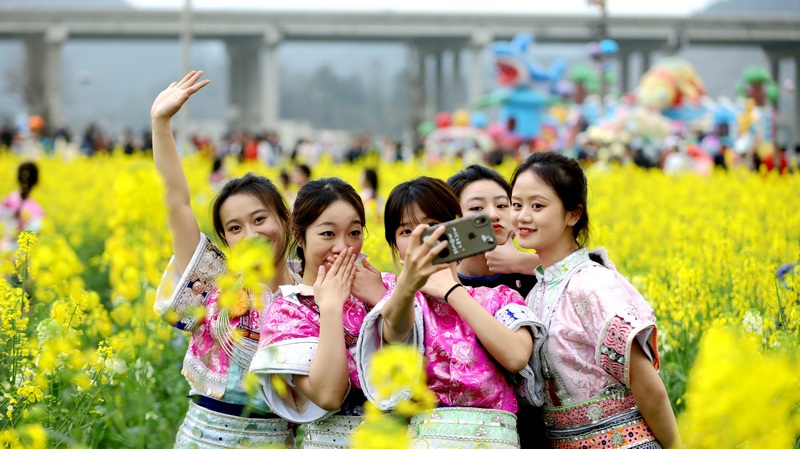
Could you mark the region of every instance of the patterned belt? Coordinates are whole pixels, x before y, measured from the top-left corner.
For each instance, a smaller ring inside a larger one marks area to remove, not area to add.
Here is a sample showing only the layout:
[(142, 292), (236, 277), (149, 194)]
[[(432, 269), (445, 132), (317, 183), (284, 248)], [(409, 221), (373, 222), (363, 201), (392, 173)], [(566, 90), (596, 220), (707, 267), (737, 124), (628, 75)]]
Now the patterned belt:
[(505, 411), (477, 408), (451, 407), (443, 407), (415, 415), (411, 418), (408, 433), (412, 443), (411, 447), (419, 449), (452, 448), (456, 442), (458, 447), (488, 449), (519, 449), (519, 439), (516, 427), (516, 415)]
[(345, 449), (350, 447), (350, 438), (353, 433), (362, 420), (361, 416), (332, 415), (326, 419), (306, 424), (305, 428), (306, 432), (303, 442), (303, 449)]
[[(583, 409), (579, 415), (571, 406), (576, 421), (581, 414), (592, 413), (586, 416), (601, 416), (589, 423), (577, 427), (563, 428), (548, 426), (547, 433), (554, 449), (582, 449), (586, 448), (621, 449), (654, 449), (661, 448), (650, 428), (645, 422), (635, 405), (633, 408), (613, 416), (604, 416), (611, 412), (607, 411), (602, 416), (596, 407), (589, 412)], [(598, 403), (594, 402), (581, 408), (587, 408)]]
[(289, 427), (289, 423), (284, 419), (264, 419), (239, 417), (225, 414), (206, 409), (190, 401), (189, 409), (176, 437), (175, 449), (208, 448), (238, 448), (259, 447), (282, 448), (294, 448), (294, 433)]
[(566, 429), (579, 427), (598, 422), (637, 408), (633, 396), (629, 394), (621, 396), (617, 394), (597, 398), (586, 402), (568, 406), (556, 407), (543, 407), (543, 420), (548, 427), (554, 427), (560, 429)]

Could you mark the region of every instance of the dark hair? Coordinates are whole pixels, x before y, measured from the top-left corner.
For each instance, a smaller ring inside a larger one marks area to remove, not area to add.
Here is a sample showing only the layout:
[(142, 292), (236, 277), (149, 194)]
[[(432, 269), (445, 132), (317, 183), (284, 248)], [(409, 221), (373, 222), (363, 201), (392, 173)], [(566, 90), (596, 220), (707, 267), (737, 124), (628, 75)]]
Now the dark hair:
[(311, 170), (308, 165), (304, 164), (299, 164), (295, 166), (295, 169), (301, 172), (306, 178), (310, 178), (311, 176)]
[(280, 182), (284, 185), (287, 185), (289, 182), (289, 176), (286, 170), (282, 169), (279, 174), (279, 178)]
[(578, 161), (553, 151), (533, 153), (515, 169), (511, 182), (513, 188), (519, 176), (526, 171), (531, 171), (537, 178), (551, 187), (556, 193), (563, 204), (565, 211), (576, 211), (582, 207), (581, 215), (572, 230), (576, 243), (581, 247), (585, 246), (589, 238), (589, 218), (587, 204), (587, 195), (588, 189), (586, 177)]
[(451, 221), (461, 215), (461, 209), (459, 200), (446, 183), (438, 179), (422, 176), (397, 185), (391, 192), (386, 203), (384, 216), (385, 238), (393, 253), (393, 257), (396, 257), (398, 250), (396, 238), (396, 232), (406, 215), (415, 204), (420, 211), (428, 217), (439, 222)]
[(509, 199), (511, 195), (511, 187), (507, 180), (496, 171), (486, 167), (475, 164), (473, 164), (450, 177), (447, 182), (454, 194), (460, 198), (464, 189), (471, 183), (483, 180), (493, 181), (499, 185), (505, 190)]
[[(224, 234), (224, 229), (220, 215), (220, 210), (224, 202), (233, 195), (242, 194), (250, 195), (256, 198), (283, 224), (284, 230), (288, 232), (289, 210), (277, 188), (268, 178), (248, 173), (241, 177), (229, 180), (221, 189), (212, 204), (212, 219), (216, 235), (225, 245), (229, 245)], [(276, 256), (285, 257), (285, 250), (289, 243), (289, 233), (284, 231), (284, 253)]]
[(223, 159), (220, 157), (216, 157), (213, 159), (212, 166), (212, 172), (216, 172), (220, 170), (222, 168), (223, 164)]
[(377, 192), (378, 188), (378, 178), (377, 171), (372, 168), (366, 168), (363, 173), (365, 179), (371, 188)]
[(39, 171), (37, 166), (34, 162), (25, 162), (19, 165), (18, 170), (17, 179), (22, 193), (20, 193), (22, 200), (28, 199), (33, 188), (38, 184), (39, 176)]
[(301, 262), (301, 270), (305, 269), (305, 261), (304, 252), (298, 243), (304, 243), (305, 233), (309, 227), (330, 205), (339, 200), (344, 201), (353, 207), (358, 215), (363, 227), (367, 226), (364, 206), (361, 198), (352, 186), (339, 178), (323, 178), (309, 182), (299, 189), (293, 207), (290, 228), (295, 237), (291, 247), (296, 253)]

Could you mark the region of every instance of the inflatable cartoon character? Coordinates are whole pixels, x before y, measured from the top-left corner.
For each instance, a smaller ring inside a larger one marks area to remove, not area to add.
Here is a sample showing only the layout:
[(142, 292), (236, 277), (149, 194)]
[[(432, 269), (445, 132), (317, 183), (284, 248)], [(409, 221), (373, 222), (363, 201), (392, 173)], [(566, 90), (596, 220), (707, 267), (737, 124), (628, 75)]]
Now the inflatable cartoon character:
[(663, 111), (672, 108), (699, 104), (701, 97), (705, 95), (705, 89), (702, 81), (690, 63), (684, 59), (675, 57), (669, 57), (661, 60), (644, 74), (637, 89), (637, 96), (640, 105)]
[[(556, 90), (556, 86), (564, 71), (564, 63), (560, 61), (553, 63), (549, 69), (543, 69), (528, 57), (526, 51), (534, 40), (530, 34), (520, 33), (511, 42), (503, 41), (495, 42), (492, 47), (497, 74), (498, 83), (502, 86), (499, 92), (494, 93), (495, 103), (501, 105), (500, 120), (509, 133), (523, 140), (535, 139), (540, 136), (542, 125), (551, 96)], [(533, 89), (538, 82), (548, 84), (548, 89)]]

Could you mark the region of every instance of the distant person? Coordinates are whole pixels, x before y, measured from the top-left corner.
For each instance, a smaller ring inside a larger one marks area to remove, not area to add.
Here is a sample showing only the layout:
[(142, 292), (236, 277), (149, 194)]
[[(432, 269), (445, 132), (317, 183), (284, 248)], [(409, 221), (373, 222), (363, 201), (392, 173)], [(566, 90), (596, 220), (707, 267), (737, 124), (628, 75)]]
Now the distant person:
[(279, 185), (283, 191), (287, 191), (290, 187), (291, 183), (290, 178), (288, 172), (284, 169), (282, 169), (279, 173)]
[(13, 126), (10, 122), (5, 121), (0, 129), (0, 152), (8, 152), (11, 150), (14, 140), (15, 130)]
[(294, 191), (287, 194), (289, 204), (293, 204), (296, 194), (302, 187), (308, 183), (311, 178), (311, 170), (309, 166), (305, 164), (298, 164), (294, 166), (290, 175), (290, 181), (294, 186)]
[(0, 203), (0, 218), (3, 228), (0, 246), (2, 252), (15, 250), (17, 235), (23, 231), (40, 232), (44, 215), (44, 210), (31, 196), (32, 189), (39, 183), (39, 171), (37, 165), (32, 162), (24, 162), (18, 167), (17, 176), (19, 190), (11, 193)]
[(381, 219), (383, 208), (383, 199), (378, 193), (378, 175), (376, 170), (372, 168), (366, 168), (362, 173), (361, 182), (362, 190), (360, 194), (364, 203), (366, 211), (377, 219)]
[(293, 169), (291, 176), (291, 180), (294, 185), (299, 189), (303, 187), (311, 178), (312, 173), (310, 167), (305, 164), (297, 164)]
[(130, 155), (134, 154), (137, 150), (135, 145), (134, 138), (132, 131), (127, 129), (123, 132), (122, 139), (121, 143), (123, 152), (126, 155)]
[(224, 159), (220, 157), (214, 157), (212, 164), (212, 170), (209, 176), (209, 182), (214, 189), (217, 190), (225, 183), (228, 177), (224, 168)]

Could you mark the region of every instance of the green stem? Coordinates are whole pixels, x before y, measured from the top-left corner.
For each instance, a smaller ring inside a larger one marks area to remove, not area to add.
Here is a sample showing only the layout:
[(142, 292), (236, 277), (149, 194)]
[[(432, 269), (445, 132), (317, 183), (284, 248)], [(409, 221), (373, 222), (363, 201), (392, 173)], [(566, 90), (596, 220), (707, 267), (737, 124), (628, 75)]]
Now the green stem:
[[(0, 402), (0, 411), (5, 410), (8, 404), (9, 400), (5, 399), (1, 404)], [(4, 424), (4, 425), (0, 427), (0, 430), (4, 430), (8, 428), (8, 424)], [(3, 419), (1, 421), (5, 423), (6, 421), (7, 420)], [(8, 423), (10, 423), (10, 420), (8, 420)]]
[(21, 418), (23, 414), (25, 409), (27, 408), (27, 403), (22, 401), (21, 405), (18, 401), (18, 404), (20, 404), (20, 407), (14, 410), (14, 414), (12, 419), (11, 420), (11, 428), (14, 428), (18, 425)]
[(66, 327), (67, 329), (71, 326), (71, 322), (73, 318), (77, 311), (77, 309), (79, 306), (80, 305), (76, 304), (75, 308), (74, 308), (69, 320)]
[[(62, 426), (67, 425), (71, 423), (76, 413), (80, 410), (83, 405), (84, 400), (89, 396), (91, 390), (87, 390), (80, 398), (77, 403), (74, 409), (70, 414), (68, 418), (59, 425), (59, 431), (62, 431)], [(103, 370), (101, 369), (96, 372), (92, 378), (92, 383), (96, 383), (100, 376)], [(97, 396), (96, 394), (89, 402), (90, 404)], [(99, 386), (97, 395), (103, 389)], [(81, 420), (79, 423), (83, 421)]]
[[(19, 338), (20, 330), (16, 328), (15, 324), (15, 329), (16, 331), (12, 343), (11, 353), (12, 373), (11, 379), (12, 385), (16, 386), (16, 381), (18, 366), (18, 354)], [(21, 312), (24, 301), (24, 292), (21, 288), (20, 291), (19, 300), (17, 306)], [(18, 320), (17, 324), (20, 322)]]

